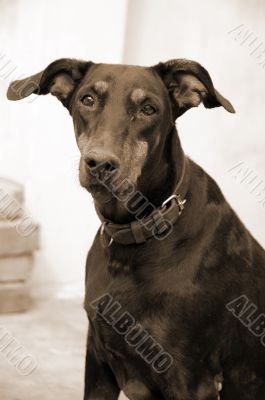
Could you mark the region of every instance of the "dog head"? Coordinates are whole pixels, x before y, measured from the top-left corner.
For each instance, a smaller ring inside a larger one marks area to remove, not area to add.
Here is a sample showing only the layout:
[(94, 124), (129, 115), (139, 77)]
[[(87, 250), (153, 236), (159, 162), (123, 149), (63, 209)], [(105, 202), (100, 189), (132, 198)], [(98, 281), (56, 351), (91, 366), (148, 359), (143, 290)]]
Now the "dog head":
[[(150, 67), (119, 65), (99, 64), (71, 59), (60, 59), (50, 64), (44, 71), (25, 79), (13, 82), (9, 87), (7, 95), (10, 100), (20, 100), (33, 93), (43, 95), (50, 93), (58, 98), (72, 115), (77, 143), (81, 154), (80, 165), (80, 183), (95, 196), (107, 198), (111, 195), (102, 182), (107, 182), (106, 175), (113, 190), (114, 185), (117, 193), (126, 193), (131, 185), (155, 185), (156, 179), (163, 175), (163, 167), (169, 163), (168, 137), (174, 126), (175, 120), (190, 108), (197, 107), (201, 102), (207, 108), (223, 106), (228, 112), (234, 112), (233, 106), (214, 87), (209, 74), (201, 65), (193, 61), (182, 59), (173, 60)], [(151, 179), (150, 173), (157, 176)]]

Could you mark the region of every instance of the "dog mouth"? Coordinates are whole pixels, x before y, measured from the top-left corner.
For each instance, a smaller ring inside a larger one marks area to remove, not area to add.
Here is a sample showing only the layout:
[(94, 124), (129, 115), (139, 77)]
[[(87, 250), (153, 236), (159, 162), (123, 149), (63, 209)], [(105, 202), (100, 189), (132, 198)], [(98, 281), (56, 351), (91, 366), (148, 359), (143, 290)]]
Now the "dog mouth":
[(91, 192), (99, 192), (106, 191), (106, 189), (102, 184), (98, 183), (91, 183), (87, 185), (87, 189)]
[(113, 170), (105, 168), (101, 169), (86, 168), (82, 162), (79, 169), (79, 178), (81, 186), (85, 188), (93, 197), (95, 199), (102, 202), (107, 202), (115, 199), (119, 201), (126, 201), (130, 194), (136, 191), (136, 183), (132, 182), (132, 181), (126, 172), (129, 171), (122, 171), (117, 169)]
[(81, 186), (83, 186), (96, 200), (104, 202), (110, 201), (110, 200), (115, 198), (115, 195), (112, 184), (112, 179), (111, 174), (108, 175), (104, 174), (96, 176), (90, 171), (86, 171), (80, 174), (80, 180)]
[(119, 201), (125, 201), (129, 197), (131, 193), (135, 191), (134, 186), (126, 179), (113, 180), (111, 179), (103, 179), (95, 178), (93, 175), (89, 174), (84, 177), (81, 176), (80, 179), (81, 186), (83, 186), (96, 200), (104, 202), (110, 201), (115, 199)]
[(100, 194), (109, 193), (109, 192), (102, 184), (98, 183), (91, 183), (87, 185), (86, 188), (91, 194)]

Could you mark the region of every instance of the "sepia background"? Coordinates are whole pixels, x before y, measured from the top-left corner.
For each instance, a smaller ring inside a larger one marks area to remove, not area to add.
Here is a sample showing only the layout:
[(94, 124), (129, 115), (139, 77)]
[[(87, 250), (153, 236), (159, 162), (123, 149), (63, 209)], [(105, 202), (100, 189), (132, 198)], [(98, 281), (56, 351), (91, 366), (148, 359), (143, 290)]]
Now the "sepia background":
[(64, 400), (82, 398), (84, 353), (87, 320), (82, 309), (82, 298), (84, 290), (84, 269), (86, 254), (99, 225), (90, 195), (80, 188), (78, 181), (78, 164), (79, 158), (70, 115), (52, 95), (15, 102), (8, 102), (5, 95), (9, 82), (21, 75), (27, 76), (40, 71), (57, 58), (66, 57), (79, 58), (96, 62), (151, 65), (174, 58), (189, 58), (200, 62), (209, 72), (216, 88), (231, 101), (237, 114), (230, 114), (221, 108), (207, 110), (201, 107), (189, 111), (177, 121), (177, 125), (185, 152), (217, 180), (226, 197), (246, 225), (263, 246), (265, 245), (265, 163), (264, 159), (265, 127), (265, 0), (245, 2), (238, 0), (188, 0), (184, 2), (179, 0), (78, 0), (74, 2), (37, 0), (0, 0), (0, 177), (10, 178), (24, 185), (25, 189), (27, 211), (40, 226), (40, 248), (35, 254), (35, 262), (30, 285), (34, 302), (28, 312), (18, 315), (0, 314), (0, 327), (4, 325), (38, 362), (37, 371), (23, 378), (0, 353), (0, 400), (14, 400), (49, 399), (51, 395)]

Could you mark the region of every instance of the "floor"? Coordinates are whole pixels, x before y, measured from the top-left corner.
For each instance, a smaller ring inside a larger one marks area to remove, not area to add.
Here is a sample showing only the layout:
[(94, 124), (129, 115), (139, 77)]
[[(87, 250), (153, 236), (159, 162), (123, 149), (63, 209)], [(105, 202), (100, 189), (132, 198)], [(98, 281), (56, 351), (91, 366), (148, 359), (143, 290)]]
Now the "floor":
[[(0, 347), (0, 400), (49, 400), (53, 399), (64, 400), (82, 400), (85, 350), (85, 344), (87, 325), (86, 315), (82, 307), (82, 297), (68, 299), (60, 298), (38, 302), (29, 312), (22, 314), (0, 316), (0, 329), (5, 330), (10, 337), (15, 339), (15, 343), (23, 346), (23, 351), (30, 355), (36, 361), (37, 367), (27, 376), (21, 374), (12, 361), (7, 359), (6, 353)], [(123, 394), (120, 399), (125, 400)]]

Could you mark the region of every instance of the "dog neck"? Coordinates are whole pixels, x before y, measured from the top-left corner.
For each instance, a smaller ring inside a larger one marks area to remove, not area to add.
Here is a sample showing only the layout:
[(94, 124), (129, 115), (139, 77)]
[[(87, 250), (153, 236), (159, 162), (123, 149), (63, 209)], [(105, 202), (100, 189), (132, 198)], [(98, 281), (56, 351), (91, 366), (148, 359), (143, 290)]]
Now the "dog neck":
[[(187, 167), (188, 161), (182, 149), (178, 135), (175, 126), (169, 133), (163, 150), (159, 156), (154, 160), (150, 159), (146, 161), (145, 170), (145, 179), (139, 179), (139, 184), (135, 191), (139, 191), (144, 198), (155, 208), (159, 207), (167, 198), (173, 194), (180, 183), (185, 185), (185, 190), (188, 191), (189, 170)], [(131, 222), (135, 219), (134, 213), (130, 212), (128, 205), (129, 200), (121, 201), (114, 196), (106, 203), (102, 203), (95, 199), (95, 207), (99, 214), (105, 219), (114, 223), (123, 224)], [(128, 197), (133, 199), (133, 194)], [(149, 175), (146, 171), (150, 171)]]

